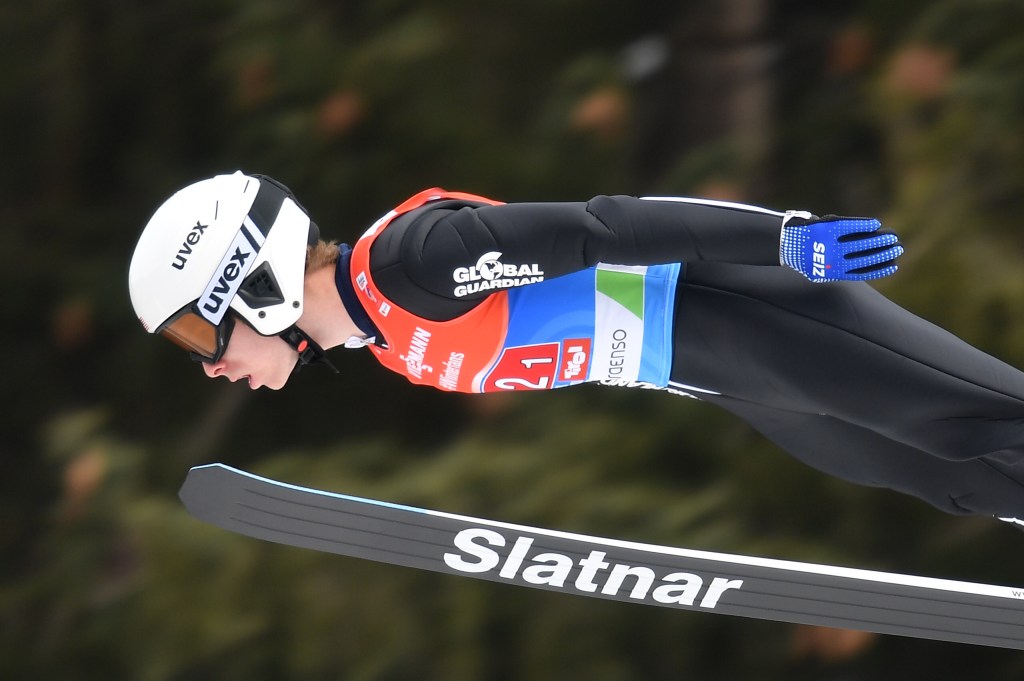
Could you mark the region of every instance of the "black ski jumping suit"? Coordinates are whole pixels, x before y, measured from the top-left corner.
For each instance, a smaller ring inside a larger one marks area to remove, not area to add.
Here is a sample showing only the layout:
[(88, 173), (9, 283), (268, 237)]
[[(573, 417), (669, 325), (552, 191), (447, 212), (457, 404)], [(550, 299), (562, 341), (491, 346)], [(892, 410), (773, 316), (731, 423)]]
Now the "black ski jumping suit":
[(424, 320), (442, 322), (464, 316), (496, 292), (492, 289), (455, 293), (452, 273), (497, 253), (504, 262), (533, 264), (547, 281), (603, 263), (634, 266), (681, 262), (672, 306), (670, 367), (666, 389), (686, 393), (731, 411), (799, 460), (822, 471), (859, 484), (889, 488), (914, 495), (949, 513), (1024, 517), (1024, 374), (896, 305), (863, 282), (811, 283), (797, 272), (778, 264), (782, 213), (748, 206), (707, 201), (599, 196), (588, 202), (490, 205), (465, 198), (435, 200), (390, 218), (375, 234), (368, 255), (368, 272), (356, 270), (346, 246), (338, 267), (339, 291), (355, 321), (380, 343), (391, 342), (382, 316), (366, 314), (376, 297), (365, 297), (367, 273), (379, 296)]

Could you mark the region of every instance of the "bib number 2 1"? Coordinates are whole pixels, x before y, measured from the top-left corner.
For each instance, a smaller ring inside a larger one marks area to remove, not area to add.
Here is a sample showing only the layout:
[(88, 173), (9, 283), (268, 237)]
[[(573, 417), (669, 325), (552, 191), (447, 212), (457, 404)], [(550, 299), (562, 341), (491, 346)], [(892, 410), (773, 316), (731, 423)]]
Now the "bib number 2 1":
[(571, 384), (586, 380), (590, 362), (591, 340), (587, 338), (576, 338), (562, 341), (506, 348), (483, 384), (483, 392), (522, 390), (542, 390)]
[(506, 348), (484, 383), (483, 392), (491, 392), (517, 390), (542, 390), (551, 388), (556, 374), (559, 351), (559, 342)]

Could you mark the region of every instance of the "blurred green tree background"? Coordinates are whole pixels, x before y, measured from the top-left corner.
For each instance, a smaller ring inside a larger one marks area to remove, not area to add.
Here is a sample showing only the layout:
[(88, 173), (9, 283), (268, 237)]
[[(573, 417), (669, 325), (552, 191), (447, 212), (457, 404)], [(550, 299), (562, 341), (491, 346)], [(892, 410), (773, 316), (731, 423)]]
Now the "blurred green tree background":
[(140, 229), (162, 199), (198, 177), (240, 168), (279, 177), (294, 189), (329, 237), (352, 241), (378, 216), (421, 188), (438, 185), (508, 200), (583, 200), (599, 193), (696, 195), (827, 213), (879, 215), (900, 232), (908, 249), (902, 272), (878, 287), (902, 304), (1015, 365), (1024, 367), (1024, 124), (1024, 6), (1017, 0), (923, 0), (822, 3), (805, 0), (694, 0), (627, 3), (606, 0), (422, 1), (43, 0), (0, 7), (0, 222), (3, 230), (4, 410), (0, 472), (0, 676), (4, 679), (346, 679), (372, 681), (410, 679), (885, 679), (906, 668), (917, 678), (1019, 679), (1024, 672), (1021, 653), (606, 603), (364, 563), (257, 542), (201, 525), (184, 512), (175, 494), (189, 466), (218, 460), (299, 484), (510, 521), (666, 544), (1021, 585), (1022, 536), (997, 522), (947, 517), (911, 499), (826, 478), (787, 458), (738, 421), (699, 402), (646, 392), (587, 387), (547, 394), (468, 398), (416, 388), (382, 370), (365, 352), (337, 352), (342, 378), (308, 370), (280, 395), (210, 382), (174, 348), (143, 333), (133, 317), (126, 290), (128, 260)]

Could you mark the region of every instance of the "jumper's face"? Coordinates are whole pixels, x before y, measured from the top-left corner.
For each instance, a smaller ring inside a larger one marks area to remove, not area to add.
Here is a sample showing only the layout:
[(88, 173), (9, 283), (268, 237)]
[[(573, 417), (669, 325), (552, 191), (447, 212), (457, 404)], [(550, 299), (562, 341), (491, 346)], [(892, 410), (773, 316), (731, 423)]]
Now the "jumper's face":
[(224, 377), (232, 381), (247, 380), (251, 389), (255, 390), (264, 386), (275, 391), (284, 386), (291, 374), (298, 359), (298, 353), (278, 336), (263, 336), (244, 323), (237, 323), (221, 359), (214, 363), (203, 363), (203, 370), (209, 378)]

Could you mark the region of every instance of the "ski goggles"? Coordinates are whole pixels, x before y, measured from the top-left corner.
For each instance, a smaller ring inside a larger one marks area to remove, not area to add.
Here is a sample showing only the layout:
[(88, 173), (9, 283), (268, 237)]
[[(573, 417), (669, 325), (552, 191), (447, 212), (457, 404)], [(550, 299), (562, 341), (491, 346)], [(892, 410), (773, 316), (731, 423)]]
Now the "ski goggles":
[(213, 364), (219, 361), (223, 356), (235, 324), (235, 318), (233, 313), (225, 314), (220, 323), (215, 324), (201, 315), (196, 309), (196, 304), (191, 304), (172, 317), (156, 332), (190, 353), (192, 360)]

